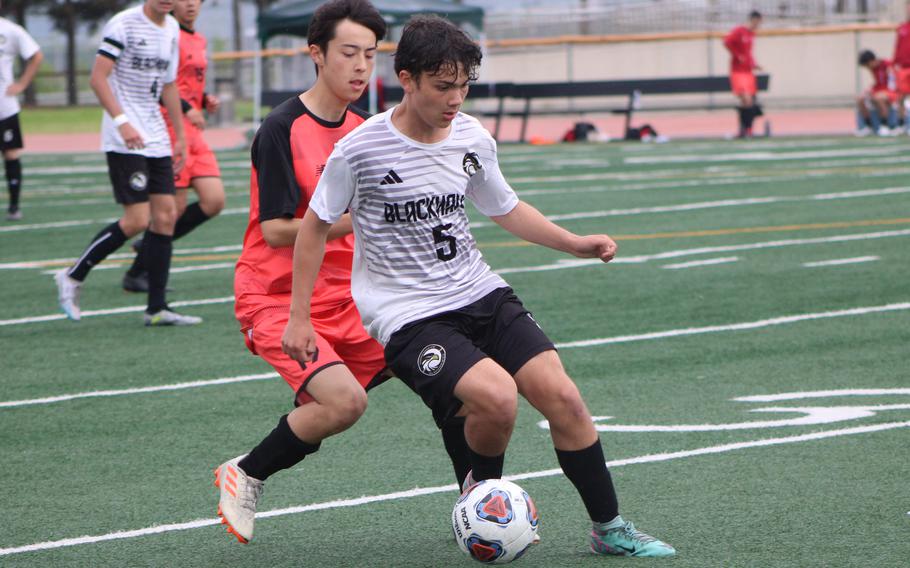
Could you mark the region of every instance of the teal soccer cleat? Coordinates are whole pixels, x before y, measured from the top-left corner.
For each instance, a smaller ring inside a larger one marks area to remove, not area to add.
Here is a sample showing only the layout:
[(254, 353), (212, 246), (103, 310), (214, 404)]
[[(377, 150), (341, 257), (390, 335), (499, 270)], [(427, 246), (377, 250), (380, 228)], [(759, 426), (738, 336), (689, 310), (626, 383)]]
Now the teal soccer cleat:
[(597, 554), (642, 557), (667, 557), (676, 555), (676, 550), (671, 546), (636, 529), (631, 522), (623, 521), (621, 517), (617, 517), (614, 521), (607, 523), (595, 523), (590, 538), (591, 550)]

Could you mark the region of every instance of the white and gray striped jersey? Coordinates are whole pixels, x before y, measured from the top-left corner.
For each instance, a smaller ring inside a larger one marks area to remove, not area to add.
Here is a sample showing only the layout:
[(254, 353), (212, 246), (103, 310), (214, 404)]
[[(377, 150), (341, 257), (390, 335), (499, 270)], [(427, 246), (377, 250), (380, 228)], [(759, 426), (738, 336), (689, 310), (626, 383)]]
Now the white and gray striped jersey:
[(128, 149), (111, 117), (105, 111), (102, 121), (102, 151), (109, 152), (140, 154), (148, 157), (165, 157), (171, 155), (171, 146), (167, 128), (160, 109), (159, 100), (164, 85), (175, 81), (179, 62), (179, 24), (171, 15), (166, 16), (164, 25), (159, 26), (144, 14), (142, 5), (118, 13), (105, 25), (98, 55), (112, 59), (115, 63), (108, 80), (115, 96), (133, 127), (137, 130), (144, 140), (145, 148), (132, 150)]
[(351, 212), (356, 241), (352, 278), (352, 293), (368, 332), (385, 345), (393, 333), (409, 322), (466, 306), (507, 283), (485, 263), (470, 231), (465, 208), (466, 197), (486, 216), (500, 216), (512, 211), (519, 199), (503, 177), (498, 164), (495, 141), (475, 118), (459, 113), (453, 121), (449, 137), (436, 144), (421, 144), (400, 133), (391, 122), (393, 109), (369, 119), (338, 142), (325, 167), (309, 206), (325, 222), (335, 223), (347, 209)]
[(8, 118), (20, 112), (20, 107), (17, 97), (6, 95), (7, 88), (15, 82), (14, 71), (15, 59), (20, 56), (24, 59), (29, 59), (40, 50), (39, 46), (24, 28), (4, 18), (0, 18), (0, 120)]

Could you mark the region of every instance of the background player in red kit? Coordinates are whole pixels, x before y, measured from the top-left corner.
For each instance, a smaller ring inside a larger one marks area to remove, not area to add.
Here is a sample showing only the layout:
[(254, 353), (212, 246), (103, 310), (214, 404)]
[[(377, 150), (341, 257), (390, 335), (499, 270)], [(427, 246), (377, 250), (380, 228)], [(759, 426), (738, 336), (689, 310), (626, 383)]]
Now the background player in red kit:
[[(310, 24), (308, 38), (310, 55), (319, 70), (315, 86), (275, 108), (264, 121), (253, 141), (250, 214), (242, 252), (235, 271), (235, 313), (250, 350), (270, 363), (295, 391), (295, 409), (281, 418), (275, 429), (252, 450), (217, 467), (216, 483), (220, 488), (219, 512), (231, 533), (244, 543), (252, 539), (255, 513), (264, 480), (280, 470), (290, 468), (318, 449), (322, 440), (352, 426), (367, 408), (366, 390), (388, 379), (382, 346), (368, 335), (353, 301), (350, 290), (354, 243), (349, 214), (330, 230), (325, 261), (318, 276), (312, 301), (313, 323), (318, 335), (318, 352), (312, 362), (302, 365), (282, 352), (282, 337), (289, 318), (294, 247), (297, 233), (320, 176), (335, 143), (365, 120), (365, 116), (349, 105), (361, 96), (372, 72), (378, 41), (385, 37), (386, 25), (379, 12), (366, 0), (334, 0), (319, 7)], [(469, 466), (461, 419), (443, 426), (443, 436), (460, 482), (466, 477)]]
[[(175, 177), (176, 195), (178, 219), (174, 231), (175, 240), (185, 235), (220, 212), (224, 208), (225, 196), (219, 167), (214, 154), (204, 139), (205, 117), (202, 110), (214, 113), (220, 104), (218, 98), (205, 92), (207, 64), (207, 39), (195, 29), (195, 22), (199, 15), (203, 0), (176, 0), (172, 13), (180, 25), (179, 50), (179, 62), (177, 82), (183, 113), (183, 124), (187, 146), (187, 157), (184, 167)], [(123, 279), (123, 289), (134, 292), (147, 292), (148, 281), (144, 255), (139, 253)], [(191, 186), (200, 199), (187, 207), (188, 190)], [(163, 109), (171, 140), (175, 140), (175, 133), (168, 114)], [(134, 249), (141, 251), (141, 240), (134, 243)]]
[[(857, 107), (862, 123), (857, 133), (860, 137), (876, 132), (883, 137), (891, 134), (890, 116), (898, 95), (895, 89), (895, 77), (891, 61), (877, 58), (874, 52), (865, 49), (860, 55), (858, 62), (860, 66), (867, 68), (872, 75), (874, 83), (871, 88), (862, 94), (857, 100)], [(876, 112), (877, 121), (873, 120), (870, 110), (870, 103)]]
[(754, 71), (762, 68), (755, 63), (752, 53), (755, 32), (762, 22), (762, 16), (758, 11), (754, 11), (749, 14), (748, 24), (737, 27), (730, 31), (724, 39), (724, 44), (731, 55), (731, 69), (730, 76), (731, 90), (739, 100), (739, 137), (751, 137), (754, 120), (763, 114), (761, 107), (756, 103), (757, 84)]
[(908, 127), (906, 116), (905, 100), (910, 93), (910, 2), (907, 5), (907, 20), (897, 28), (895, 46), (892, 61), (895, 70), (898, 96), (898, 115), (900, 127)]

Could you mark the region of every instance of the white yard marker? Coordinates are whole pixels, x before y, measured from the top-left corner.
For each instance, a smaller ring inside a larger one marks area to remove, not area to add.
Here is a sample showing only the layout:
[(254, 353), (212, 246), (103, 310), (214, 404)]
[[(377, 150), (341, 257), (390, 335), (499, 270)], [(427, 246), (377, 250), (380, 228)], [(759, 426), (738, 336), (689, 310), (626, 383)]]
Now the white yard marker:
[(861, 257), (838, 259), (824, 261), (808, 262), (802, 264), (803, 267), (817, 267), (836, 266), (872, 262), (880, 260), (880, 256), (863, 256)]
[(675, 270), (697, 267), (714, 265), (737, 262), (740, 258), (733, 256), (735, 257), (726, 257), (710, 259), (673, 264), (669, 264), (661, 266), (662, 269)]

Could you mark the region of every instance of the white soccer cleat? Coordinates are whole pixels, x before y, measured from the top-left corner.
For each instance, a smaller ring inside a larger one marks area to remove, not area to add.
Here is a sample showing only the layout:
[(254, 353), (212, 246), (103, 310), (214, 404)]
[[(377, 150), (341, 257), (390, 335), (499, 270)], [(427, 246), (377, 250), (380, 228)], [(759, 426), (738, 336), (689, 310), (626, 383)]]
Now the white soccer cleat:
[(881, 125), (876, 132), (879, 137), (889, 137), (894, 135), (889, 127), (884, 125)]
[(188, 326), (200, 324), (203, 320), (199, 317), (179, 314), (169, 309), (163, 309), (153, 314), (145, 313), (143, 318), (146, 326)]
[(220, 498), (218, 512), (223, 524), (227, 525), (227, 532), (234, 535), (240, 543), (247, 544), (253, 537), (254, 522), (257, 504), (263, 490), (263, 482), (249, 476), (238, 466), (238, 462), (246, 456), (242, 455), (226, 462), (215, 469), (215, 486), (220, 488)]
[(859, 128), (855, 131), (854, 135), (857, 137), (865, 137), (869, 136), (873, 133), (871, 128), (867, 126)]
[(6, 216), (6, 220), (11, 221), (17, 221), (22, 220), (23, 216), (21, 210), (17, 209), (8, 211)]
[(69, 277), (66, 270), (61, 270), (55, 274), (54, 278), (58, 289), (58, 300), (60, 307), (69, 319), (76, 321), (81, 320), (81, 310), (79, 305), (82, 283)]

